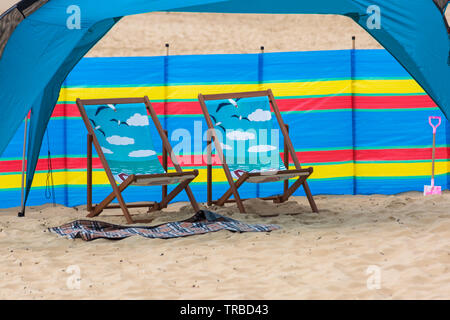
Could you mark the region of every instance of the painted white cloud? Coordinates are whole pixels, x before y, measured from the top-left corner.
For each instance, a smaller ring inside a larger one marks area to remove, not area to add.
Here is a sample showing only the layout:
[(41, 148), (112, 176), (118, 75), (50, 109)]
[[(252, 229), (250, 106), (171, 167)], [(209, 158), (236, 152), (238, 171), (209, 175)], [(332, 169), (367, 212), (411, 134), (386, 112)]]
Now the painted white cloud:
[(227, 138), (231, 140), (251, 140), (255, 139), (255, 134), (250, 132), (247, 132), (236, 130), (229, 132), (226, 133)]
[(101, 147), (102, 150), (104, 154), (113, 154), (113, 153), (110, 149), (103, 147)]
[(261, 109), (256, 109), (255, 111), (248, 115), (248, 119), (251, 121), (256, 121), (258, 122), (271, 120), (272, 116), (270, 111), (265, 111)]
[(226, 144), (221, 143), (221, 145), (222, 149), (227, 150), (232, 150), (232, 147)]
[(107, 142), (113, 145), (127, 145), (134, 144), (135, 142), (135, 140), (133, 138), (117, 136), (118, 135), (114, 135), (106, 138)]
[(129, 153), (129, 157), (147, 157), (151, 156), (156, 155), (156, 152), (152, 150), (137, 150)]
[(134, 114), (134, 115), (129, 118), (126, 122), (129, 126), (148, 126), (149, 124), (148, 116), (137, 113)]
[(268, 145), (259, 145), (255, 146), (249, 147), (248, 152), (265, 152), (272, 151), (278, 149), (274, 146)]

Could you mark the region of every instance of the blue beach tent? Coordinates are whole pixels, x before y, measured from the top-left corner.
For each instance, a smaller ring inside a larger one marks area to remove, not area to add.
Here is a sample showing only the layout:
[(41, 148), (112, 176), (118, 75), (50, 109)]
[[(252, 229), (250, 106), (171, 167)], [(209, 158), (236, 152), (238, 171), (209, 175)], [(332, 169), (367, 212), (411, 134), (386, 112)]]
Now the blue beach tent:
[(28, 141), (27, 161), (26, 198), (30, 189), (44, 133), (57, 100), (62, 83), (76, 64), (123, 16), (156, 11), (287, 14), (336, 14), (348, 16), (361, 26), (395, 57), (436, 103), (449, 119), (450, 111), (450, 30), (444, 14), (449, 0), (324, 0), (318, 1), (302, 0), (97, 0), (24, 0), (18, 2), (10, 9), (0, 14), (0, 111), (4, 125), (0, 126), (0, 156), (27, 114), (31, 109), (31, 120)]

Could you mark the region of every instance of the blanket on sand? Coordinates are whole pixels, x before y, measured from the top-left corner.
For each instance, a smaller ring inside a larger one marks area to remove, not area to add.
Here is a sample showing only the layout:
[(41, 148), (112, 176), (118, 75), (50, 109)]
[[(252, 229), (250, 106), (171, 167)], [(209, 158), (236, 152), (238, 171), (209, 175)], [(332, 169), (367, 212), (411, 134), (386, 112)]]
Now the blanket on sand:
[(105, 222), (89, 220), (79, 220), (68, 223), (58, 227), (48, 228), (49, 231), (71, 239), (79, 238), (88, 241), (100, 238), (113, 239), (123, 239), (134, 235), (138, 235), (149, 238), (158, 238), (165, 239), (189, 236), (194, 235), (223, 230), (228, 230), (234, 232), (269, 232), (280, 228), (279, 226), (271, 224), (248, 224), (208, 211), (201, 210), (192, 217), (183, 221), (171, 222), (155, 226), (126, 226), (116, 225)]

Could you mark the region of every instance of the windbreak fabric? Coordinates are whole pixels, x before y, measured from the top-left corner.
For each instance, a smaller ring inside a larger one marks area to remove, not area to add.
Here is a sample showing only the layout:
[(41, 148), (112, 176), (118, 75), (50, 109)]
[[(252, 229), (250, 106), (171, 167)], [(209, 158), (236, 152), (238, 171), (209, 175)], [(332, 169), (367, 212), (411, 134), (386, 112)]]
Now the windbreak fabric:
[[(445, 190), (450, 188), (450, 125), (434, 102), (386, 50), (344, 50), (331, 51), (222, 55), (96, 58), (83, 58), (66, 79), (46, 133), (27, 205), (40, 205), (52, 201), (52, 197), (46, 198), (49, 189), (47, 151), (51, 151), (55, 202), (67, 206), (78, 206), (86, 204), (87, 131), (75, 102), (76, 98), (95, 99), (110, 97), (142, 97), (148, 95), (161, 123), (169, 134), (169, 140), (183, 170), (199, 169), (199, 175), (190, 185), (198, 202), (207, 201), (206, 176), (207, 127), (197, 95), (199, 91), (204, 94), (251, 91), (272, 89), (285, 124), (289, 125), (289, 135), (302, 167), (313, 167), (314, 171), (308, 181), (313, 194), (392, 194), (411, 191), (423, 191), (423, 186), (430, 184), (433, 131), (428, 122), (428, 116), (443, 116), (441, 126), (437, 129), (436, 144), (435, 183)], [(0, 207), (15, 207), (20, 205), (21, 169), (23, 130), (23, 124), (0, 159)], [(93, 203), (98, 203), (111, 193), (111, 186), (94, 149), (93, 166)], [(283, 189), (283, 183), (266, 183), (258, 185), (245, 183), (239, 190), (243, 198), (264, 197), (280, 193)], [(161, 199), (161, 187), (131, 186), (123, 193), (127, 203)], [(230, 187), (219, 161), (213, 156), (213, 198), (221, 196)], [(163, 147), (158, 132), (151, 123), (150, 128), (155, 150), (161, 162)], [(180, 193), (174, 201), (190, 201), (184, 193)], [(278, 146), (283, 149), (283, 136), (280, 132)], [(168, 172), (175, 170), (168, 158)], [(294, 195), (304, 195), (301, 187)], [(291, 158), (289, 169), (295, 168)], [(273, 122), (273, 128), (278, 129), (278, 124)]]
[(215, 100), (205, 101), (206, 106), (222, 148), (224, 156), (234, 178), (238, 178), (241, 172), (259, 172), (285, 170), (286, 169), (280, 157), (280, 133), (278, 124), (275, 117), (272, 117), (271, 109), (269, 100), (267, 96), (261, 97), (245, 98), (237, 99)]
[(117, 182), (122, 183), (130, 175), (134, 174), (138, 175), (147, 174), (160, 174), (165, 172), (158, 159), (155, 149), (150, 129), (150, 123), (145, 105), (140, 103), (138, 104), (98, 105), (86, 105), (85, 110), (100, 146), (114, 177)]
[[(176, 9), (176, 11), (201, 12), (256, 13), (303, 14), (338, 14), (350, 17), (386, 48), (424, 89), (442, 110), (449, 120), (450, 114), (450, 41), (445, 18), (433, 0), (398, 1), (386, 0), (324, 0), (320, 1), (300, 0), (281, 0), (277, 1), (267, 0), (231, 0), (224, 2)], [(379, 29), (372, 24), (373, 13), (379, 8), (380, 18)], [(335, 32), (339, 32), (337, 27)]]
[[(379, 0), (325, 0), (321, 1), (299, 0), (156, 0), (124, 0), (120, 1), (102, 0), (52, 0), (44, 4), (17, 24), (22, 18), (15, 16), (6, 26), (10, 33), (0, 59), (0, 110), (3, 122), (9, 125), (0, 126), (0, 154), (2, 154), (30, 109), (32, 118), (29, 139), (27, 170), (27, 196), (31, 184), (44, 132), (57, 99), (60, 87), (67, 75), (77, 63), (114, 25), (122, 16), (154, 11), (247, 13), (334, 14), (349, 16), (384, 46), (422, 87), (448, 118), (450, 114), (450, 41), (446, 22), (441, 9), (449, 5), (442, 1), (425, 0), (405, 1)], [(69, 28), (71, 16), (79, 10), (81, 23), (75, 28)], [(380, 25), (374, 27), (372, 19), (378, 10), (380, 14)], [(24, 9), (35, 8), (24, 5), (31, 1), (20, 2)], [(41, 5), (44, 1), (37, 1), (32, 6)], [(3, 16), (1, 23), (5, 21)]]

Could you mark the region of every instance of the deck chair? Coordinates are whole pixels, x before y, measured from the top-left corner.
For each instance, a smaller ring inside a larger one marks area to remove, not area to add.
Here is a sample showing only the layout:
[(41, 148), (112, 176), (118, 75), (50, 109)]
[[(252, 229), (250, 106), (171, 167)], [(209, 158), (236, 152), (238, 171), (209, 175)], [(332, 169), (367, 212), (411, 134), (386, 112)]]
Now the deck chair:
[[(238, 190), (245, 182), (254, 183), (262, 183), (280, 181), (284, 181), (284, 192), (279, 195), (261, 198), (267, 200), (272, 200), (277, 203), (285, 202), (302, 185), (312, 210), (317, 213), (318, 210), (306, 180), (313, 173), (313, 168), (302, 168), (296, 154), (288, 133), (288, 126), (284, 124), (282, 117), (271, 90), (263, 91), (206, 95), (199, 94), (198, 98), (209, 129), (207, 141), (207, 202), (209, 206), (213, 204), (221, 206), (228, 202), (236, 202), (240, 212), (244, 213), (245, 211)], [(212, 200), (212, 147), (213, 143), (230, 187), (218, 200)], [(272, 128), (272, 117), (271, 106), (284, 138), (284, 160), (282, 161), (280, 155), (278, 130)], [(295, 169), (289, 169), (289, 153), (294, 163)], [(289, 187), (289, 181), (292, 177), (298, 179)], [(231, 195), (235, 199), (230, 199)]]
[[(87, 100), (77, 99), (76, 103), (88, 131), (87, 142), (87, 208), (89, 212), (88, 217), (98, 216), (104, 209), (113, 208), (121, 208), (128, 224), (139, 222), (145, 223), (151, 220), (134, 221), (129, 212), (128, 207), (148, 207), (150, 211), (159, 210), (166, 207), (171, 200), (184, 189), (187, 194), (192, 206), (197, 213), (200, 209), (188, 184), (198, 176), (198, 170), (183, 171), (178, 163), (168, 139), (148, 98), (149, 97), (139, 98), (105, 99)], [(102, 202), (96, 205), (92, 205), (92, 143), (96, 150), (113, 190)], [(162, 186), (162, 202), (154, 202), (136, 203), (127, 205), (123, 198), (122, 193), (129, 185), (146, 186)], [(162, 141), (163, 146), (162, 165), (157, 156), (153, 145), (148, 113)], [(177, 172), (167, 173), (167, 161), (169, 155)], [(171, 184), (178, 184), (168, 195), (167, 187)], [(110, 204), (116, 197), (118, 205)]]

